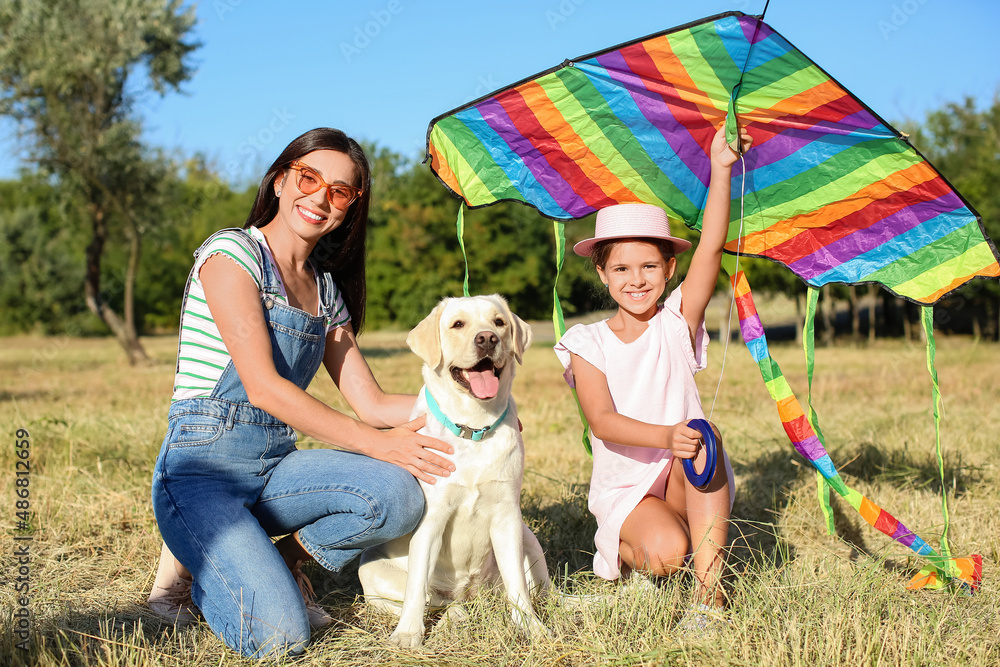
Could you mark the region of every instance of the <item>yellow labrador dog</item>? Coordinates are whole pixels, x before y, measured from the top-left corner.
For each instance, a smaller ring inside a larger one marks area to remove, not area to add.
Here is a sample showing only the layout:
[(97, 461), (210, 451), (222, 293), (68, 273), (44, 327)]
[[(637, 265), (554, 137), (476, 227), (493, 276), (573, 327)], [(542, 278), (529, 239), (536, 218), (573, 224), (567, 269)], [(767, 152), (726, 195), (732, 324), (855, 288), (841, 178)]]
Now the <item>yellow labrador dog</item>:
[(524, 463), (524, 450), (511, 389), (516, 368), (531, 340), (530, 327), (511, 312), (504, 298), (496, 295), (445, 299), (408, 335), (407, 344), (423, 361), (423, 382), (413, 415), (428, 413), (424, 433), (453, 444), (456, 471), (432, 485), (421, 482), (426, 500), (426, 511), (414, 533), (364, 552), (358, 573), (368, 602), (399, 615), (399, 622), (389, 641), (403, 647), (418, 647), (423, 640), (425, 607), (438, 609), (473, 596), (480, 585), (502, 580), (516, 624), (531, 634), (547, 632), (532, 608), (530, 592), (547, 588), (549, 581), (544, 555), (536, 538), (523, 521), (519, 505)]

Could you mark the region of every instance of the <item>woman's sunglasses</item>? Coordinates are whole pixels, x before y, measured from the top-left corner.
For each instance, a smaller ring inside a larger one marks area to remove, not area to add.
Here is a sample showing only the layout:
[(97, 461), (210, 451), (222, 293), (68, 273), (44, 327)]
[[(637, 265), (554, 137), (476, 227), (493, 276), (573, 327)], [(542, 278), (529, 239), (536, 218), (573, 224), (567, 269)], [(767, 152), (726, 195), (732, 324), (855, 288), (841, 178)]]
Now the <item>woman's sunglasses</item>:
[(296, 186), (304, 195), (313, 194), (322, 188), (326, 188), (326, 195), (330, 203), (339, 210), (345, 210), (364, 192), (360, 189), (349, 184), (327, 184), (316, 171), (300, 161), (296, 160), (290, 164), (289, 168), (297, 172)]

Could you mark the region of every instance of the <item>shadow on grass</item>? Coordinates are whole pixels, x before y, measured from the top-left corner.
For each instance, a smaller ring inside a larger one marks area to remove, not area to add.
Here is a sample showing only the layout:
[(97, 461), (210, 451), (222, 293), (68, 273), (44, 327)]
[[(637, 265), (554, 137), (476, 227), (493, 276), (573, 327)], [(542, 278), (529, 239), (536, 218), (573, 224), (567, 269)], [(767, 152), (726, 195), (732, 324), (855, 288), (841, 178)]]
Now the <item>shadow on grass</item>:
[[(32, 667), (36, 665), (99, 666), (107, 665), (214, 664), (243, 663), (237, 652), (227, 647), (203, 621), (180, 626), (161, 620), (142, 606), (128, 604), (105, 611), (75, 609), (44, 619), (33, 628), (25, 650), (14, 645), (13, 635), (8, 630), (0, 642), (0, 664), (15, 667)], [(310, 645), (325, 636), (339, 634), (362, 623), (365, 607), (359, 604), (353, 589), (356, 585), (358, 596), (361, 592), (355, 569), (352, 575), (333, 575), (315, 565), (305, 567), (314, 582), (325, 581), (316, 590), (322, 590), (320, 602), (335, 622), (326, 629), (313, 631)], [(251, 660), (246, 664), (276, 664), (272, 662), (258, 663)], [(353, 585), (344, 583), (353, 579)]]
[(868, 543), (885, 544), (879, 537), (885, 539), (883, 535), (870, 526), (857, 512), (843, 501), (835, 501), (830, 504), (834, 520), (836, 535), (850, 547), (849, 557), (851, 561), (858, 561), (865, 560), (879, 562), (885, 570), (894, 572), (901, 573), (907, 578), (914, 576), (923, 562), (918, 562), (917, 566), (886, 558), (879, 548), (870, 548)]
[[(777, 567), (794, 558), (796, 550), (779, 536), (775, 524), (787, 509), (791, 490), (805, 470), (812, 478), (813, 468), (793, 450), (783, 450), (762, 456), (747, 464), (734, 464), (734, 471), (743, 478), (737, 495), (730, 532), (730, 567), (738, 573), (762, 567)], [(933, 452), (914, 453), (908, 450), (888, 450), (867, 442), (859, 445), (853, 457), (837, 467), (852, 486), (861, 481), (907, 489), (923, 489), (940, 494), (942, 486), (938, 462)], [(914, 574), (915, 568), (886, 559), (868, 545), (873, 543), (873, 537), (882, 535), (873, 528), (843, 499), (833, 492), (831, 498), (835, 532), (838, 538), (850, 547), (852, 560), (866, 558), (881, 561), (886, 569)], [(960, 454), (957, 463), (944, 460), (944, 476), (946, 482), (958, 498), (983, 480), (981, 468), (962, 464)]]
[(54, 392), (47, 390), (40, 390), (26, 389), (24, 390), (0, 390), (0, 403), (14, 400), (25, 401), (45, 399), (53, 398)]
[(139, 656), (146, 655), (141, 664), (157, 664), (156, 656), (174, 654), (182, 644), (190, 644), (205, 626), (197, 624), (184, 627), (176, 627), (164, 622), (137, 606), (128, 605), (122, 608), (105, 611), (69, 611), (46, 619), (32, 630), (27, 649), (6, 645), (0, 646), (0, 663), (17, 667), (42, 664), (74, 665), (131, 664)]
[[(734, 506), (729, 536), (730, 550), (729, 565), (735, 572), (776, 567), (795, 556), (791, 547), (779, 538), (774, 524), (786, 508), (790, 491), (802, 471), (801, 465), (797, 465), (795, 452), (777, 451), (744, 464), (734, 463), (734, 471), (742, 478)], [(561, 483), (559, 498), (554, 500), (550, 495), (525, 494), (522, 500), (522, 516), (538, 538), (544, 550), (550, 571), (560, 575), (569, 575), (590, 570), (593, 562), (596, 521), (587, 506), (588, 483)]]
[(543, 548), (549, 570), (565, 574), (572, 574), (592, 568), (594, 552), (594, 537), (597, 527), (596, 520), (587, 507), (588, 483), (570, 483), (563, 486), (560, 500), (552, 503), (550, 498), (533, 495), (522, 497), (522, 515), (526, 524), (532, 529)]
[(739, 573), (758, 569), (779, 567), (794, 557), (794, 549), (779, 538), (775, 524), (788, 505), (790, 491), (802, 470), (795, 460), (796, 453), (779, 450), (764, 455), (745, 463), (733, 462), (734, 473), (741, 479), (732, 513), (729, 535), (730, 548), (729, 567)]

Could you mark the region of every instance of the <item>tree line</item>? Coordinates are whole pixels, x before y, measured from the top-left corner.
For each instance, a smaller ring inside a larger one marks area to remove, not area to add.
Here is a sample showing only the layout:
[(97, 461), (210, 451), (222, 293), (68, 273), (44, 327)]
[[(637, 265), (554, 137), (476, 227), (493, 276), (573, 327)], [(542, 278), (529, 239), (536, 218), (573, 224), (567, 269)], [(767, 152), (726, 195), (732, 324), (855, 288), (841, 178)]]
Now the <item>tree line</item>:
[[(17, 179), (0, 183), (0, 328), (0, 333), (35, 331), (47, 334), (114, 334), (132, 363), (145, 359), (139, 334), (176, 329), (183, 289), (194, 251), (209, 234), (222, 227), (242, 226), (257, 186), (232, 184), (206, 157), (172, 154), (141, 142), (140, 96), (178, 91), (194, 72), (191, 56), (200, 45), (193, 40), (194, 10), (177, 0), (58, 0), (47, 4), (6, 0), (0, 4), (0, 114), (17, 123), (29, 160)], [(374, 176), (368, 254), (368, 327), (412, 327), (444, 296), (461, 294), (465, 269), (456, 232), (457, 202), (422, 163), (375, 145), (366, 145)], [(551, 311), (556, 259), (552, 223), (527, 206), (500, 204), (465, 212), (465, 240), (472, 292), (502, 292), (522, 318), (545, 319)], [(1000, 239), (1000, 96), (983, 110), (972, 99), (946, 105), (909, 129), (912, 141), (978, 210), (991, 237)], [(913, 335), (917, 309), (880, 290), (837, 285), (823, 289), (818, 327), (823, 341), (842, 331), (854, 336)], [(994, 339), (1000, 335), (1000, 289), (995, 281), (974, 281), (936, 308), (936, 325), (944, 330), (967, 331)], [(569, 252), (557, 289), (568, 315), (612, 306), (592, 269)], [(800, 302), (807, 289), (790, 271), (764, 260), (744, 260), (748, 277), (758, 292), (783, 292)], [(592, 219), (567, 223), (567, 246), (592, 231)], [(678, 273), (684, 275), (687, 258), (682, 255)]]

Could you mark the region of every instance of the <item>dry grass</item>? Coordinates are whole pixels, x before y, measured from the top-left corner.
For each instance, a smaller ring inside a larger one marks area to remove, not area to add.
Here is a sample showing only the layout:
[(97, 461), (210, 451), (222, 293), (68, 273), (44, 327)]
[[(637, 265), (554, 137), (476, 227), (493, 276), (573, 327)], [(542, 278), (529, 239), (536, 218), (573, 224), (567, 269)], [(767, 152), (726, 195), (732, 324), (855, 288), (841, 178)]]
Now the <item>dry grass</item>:
[[(515, 387), (528, 453), (523, 503), (525, 518), (538, 534), (560, 589), (609, 594), (609, 601), (576, 613), (544, 600), (540, 610), (553, 638), (528, 642), (514, 630), (502, 599), (493, 591), (469, 604), (469, 623), (433, 633), (420, 651), (401, 651), (386, 643), (393, 621), (363, 607), (356, 578), (310, 571), (325, 606), (338, 620), (296, 665), (682, 665), (985, 665), (1000, 664), (1000, 601), (995, 584), (1000, 543), (1000, 504), (997, 500), (995, 369), (1000, 368), (1000, 347), (959, 339), (939, 340), (938, 365), (944, 399), (943, 437), (952, 544), (956, 554), (982, 553), (986, 584), (977, 596), (905, 592), (902, 586), (920, 564), (910, 552), (867, 526), (846, 503), (835, 501), (837, 536), (825, 535), (815, 501), (814, 476), (785, 440), (773, 406), (745, 349), (733, 342), (713, 419), (722, 426), (739, 483), (733, 531), (730, 626), (715, 641), (701, 642), (677, 636), (671, 628), (689, 601), (685, 577), (666, 580), (659, 595), (644, 594), (595, 580), (589, 570), (594, 524), (585, 507), (590, 465), (581, 448), (579, 422), (553, 353), (541, 345), (530, 350)], [(174, 338), (145, 339), (157, 365), (128, 369), (111, 341), (26, 338), (4, 339), (0, 356), (0, 417), (8, 436), (0, 457), (6, 491), (0, 527), (4, 536), (0, 628), (0, 664), (73, 665), (235, 665), (247, 662), (228, 651), (203, 625), (175, 631), (144, 611), (142, 603), (152, 581), (159, 540), (149, 501), (150, 475), (163, 432), (173, 370)], [(814, 399), (833, 459), (854, 485), (936, 546), (942, 524), (929, 383), (922, 347), (894, 341), (867, 348), (840, 347), (818, 351)], [(13, 629), (14, 430), (28, 428), (32, 445), (31, 500), (34, 513), (30, 600), (33, 629), (29, 653), (16, 649)], [(418, 362), (395, 333), (364, 339), (374, 371), (387, 389), (413, 392), (419, 385)], [(803, 402), (806, 385), (801, 350), (775, 346), (774, 355)], [(699, 377), (706, 409), (712, 408), (723, 348), (713, 343), (711, 368)], [(341, 406), (337, 391), (323, 372), (311, 391)]]

